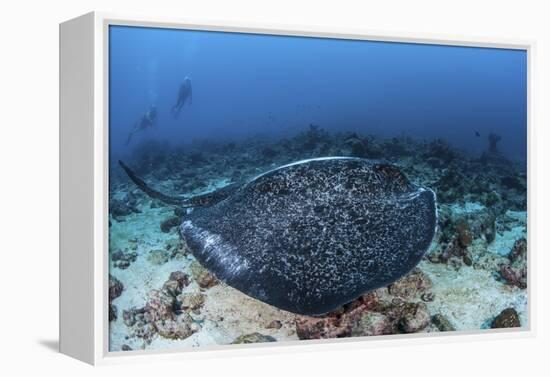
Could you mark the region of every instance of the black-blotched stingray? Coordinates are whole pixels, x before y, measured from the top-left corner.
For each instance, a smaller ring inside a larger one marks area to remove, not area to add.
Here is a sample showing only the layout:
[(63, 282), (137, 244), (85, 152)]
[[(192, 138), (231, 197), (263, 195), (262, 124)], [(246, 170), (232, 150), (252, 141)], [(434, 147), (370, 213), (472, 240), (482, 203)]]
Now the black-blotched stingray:
[(150, 196), (172, 204), (195, 208), (183, 217), (180, 231), (197, 260), (220, 280), (252, 297), (282, 309), (300, 314), (317, 315), (329, 312), (372, 290), (393, 283), (416, 266), (429, 246), (434, 235), (437, 219), (434, 191), (413, 185), (397, 167), (388, 163), (358, 158), (342, 157), (325, 157), (295, 162), (264, 173), (241, 185), (234, 184), (208, 194), (185, 199), (166, 195), (150, 188), (125, 165), (120, 163), (131, 179)]

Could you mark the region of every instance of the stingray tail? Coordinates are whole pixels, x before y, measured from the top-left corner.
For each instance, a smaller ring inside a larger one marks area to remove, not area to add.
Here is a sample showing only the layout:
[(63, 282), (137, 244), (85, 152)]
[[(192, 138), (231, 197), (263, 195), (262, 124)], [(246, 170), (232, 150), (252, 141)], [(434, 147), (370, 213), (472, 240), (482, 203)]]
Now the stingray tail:
[(126, 173), (131, 180), (145, 193), (150, 197), (161, 201), (167, 204), (174, 205), (189, 207), (188, 205), (184, 205), (186, 204), (184, 199), (179, 197), (167, 195), (160, 192), (151, 188), (140, 178), (127, 166), (123, 162), (119, 160), (119, 164)]

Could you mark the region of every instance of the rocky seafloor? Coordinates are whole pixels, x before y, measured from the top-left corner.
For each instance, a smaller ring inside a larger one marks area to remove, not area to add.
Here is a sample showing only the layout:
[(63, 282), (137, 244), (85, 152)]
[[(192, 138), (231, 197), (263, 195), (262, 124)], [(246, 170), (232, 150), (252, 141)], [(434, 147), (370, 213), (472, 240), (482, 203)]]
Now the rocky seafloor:
[(110, 351), (178, 348), (233, 344), (429, 332), (458, 331), (527, 326), (527, 180), (525, 166), (508, 160), (499, 152), (497, 135), (488, 135), (487, 151), (480, 156), (471, 156), (441, 140), (420, 141), (405, 137), (386, 139), (354, 133), (331, 133), (312, 125), (292, 138), (276, 139), (257, 137), (238, 142), (197, 142), (181, 147), (155, 142), (144, 142), (136, 147), (127, 161), (149, 184), (162, 191), (190, 196), (208, 192), (232, 182), (241, 182), (265, 171), (287, 163), (307, 158), (326, 156), (355, 156), (389, 161), (399, 166), (414, 183), (434, 189), (438, 202), (438, 228), (430, 249), (417, 267), (395, 283), (366, 294), (336, 311), (317, 317), (298, 315), (278, 309), (254, 299), (220, 282), (197, 262), (178, 233), (178, 226), (186, 211), (149, 198), (136, 187), (113, 161), (110, 176), (109, 289)]

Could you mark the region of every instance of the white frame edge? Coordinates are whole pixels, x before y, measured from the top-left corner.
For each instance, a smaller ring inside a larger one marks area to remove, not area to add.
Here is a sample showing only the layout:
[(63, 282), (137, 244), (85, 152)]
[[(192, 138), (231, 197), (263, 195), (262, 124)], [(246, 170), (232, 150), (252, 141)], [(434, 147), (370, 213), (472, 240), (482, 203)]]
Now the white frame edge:
[[(97, 12), (93, 12), (60, 24), (60, 352), (92, 364), (106, 364), (163, 360), (199, 359), (240, 355), (278, 354), (295, 352), (297, 347), (304, 352), (313, 351), (330, 344), (333, 349), (342, 349), (465, 341), (477, 341), (535, 336), (534, 268), (536, 264), (534, 260), (532, 226), (528, 226), (528, 328), (507, 330), (501, 329), (446, 333), (414, 334), (245, 345), (215, 346), (196, 349), (114, 352), (108, 352), (109, 327), (108, 314), (108, 81), (108, 25), (120, 25), (218, 31), (400, 42), (526, 50), (528, 63), (528, 101), (527, 105), (528, 159), (528, 225), (535, 217), (535, 207), (531, 204), (535, 189), (534, 170), (534, 153), (532, 117), (533, 111), (533, 56), (536, 42), (523, 40), (505, 40), (497, 38), (430, 35), (379, 32), (353, 29), (284, 25), (271, 25), (220, 21), (212, 22)], [(74, 140), (80, 140), (82, 147), (75, 147)]]

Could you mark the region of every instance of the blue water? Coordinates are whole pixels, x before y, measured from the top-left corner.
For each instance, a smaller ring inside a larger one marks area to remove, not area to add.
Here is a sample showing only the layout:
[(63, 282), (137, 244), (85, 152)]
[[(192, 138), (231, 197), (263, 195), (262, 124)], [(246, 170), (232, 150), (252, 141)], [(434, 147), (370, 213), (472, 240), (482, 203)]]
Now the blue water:
[[(524, 50), (480, 48), (262, 35), (114, 26), (110, 26), (109, 82), (111, 157), (128, 153), (142, 140), (165, 140), (175, 144), (191, 142), (198, 139), (237, 140), (254, 135), (269, 137), (291, 135), (306, 129), (311, 122), (331, 131), (354, 131), (386, 137), (405, 135), (420, 139), (444, 138), (457, 147), (477, 155), (487, 148), (487, 135), (492, 132), (503, 136), (498, 148), (511, 160), (526, 161), (527, 97), (527, 56)], [(192, 78), (193, 104), (184, 107), (178, 119), (171, 117), (170, 110), (176, 101), (179, 87), (186, 76)], [(158, 108), (157, 126), (136, 134), (131, 144), (125, 145), (130, 130), (153, 103)]]

